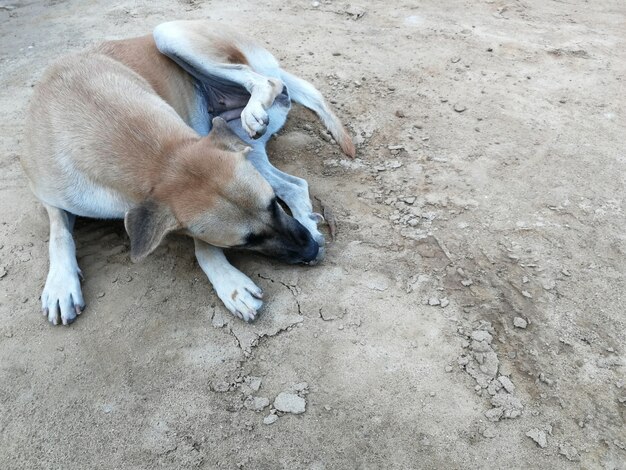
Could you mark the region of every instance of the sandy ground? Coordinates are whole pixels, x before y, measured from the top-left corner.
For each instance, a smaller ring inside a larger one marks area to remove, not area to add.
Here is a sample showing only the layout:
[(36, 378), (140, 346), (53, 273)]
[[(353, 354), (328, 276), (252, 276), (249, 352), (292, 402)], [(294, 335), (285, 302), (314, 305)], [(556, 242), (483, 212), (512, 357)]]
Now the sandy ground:
[[(626, 468), (625, 300), (625, 149), (626, 7), (622, 1), (362, 1), (358, 4), (266, 1), (62, 1), (16, 2), (0, 7), (0, 334), (0, 468), (406, 469), (411, 468)], [(336, 215), (337, 235), (324, 264), (313, 268), (285, 266), (260, 257), (233, 254), (233, 262), (264, 288), (268, 300), (261, 320), (250, 326), (232, 318), (219, 302), (194, 259), (191, 241), (173, 236), (142, 264), (131, 265), (123, 224), (80, 220), (75, 234), (88, 309), (72, 327), (51, 327), (38, 312), (47, 266), (47, 216), (27, 188), (18, 160), (22, 151), (24, 111), (38, 77), (53, 58), (102, 40), (143, 34), (163, 20), (199, 17), (223, 20), (263, 40), (288, 69), (317, 84), (355, 136), (359, 159), (346, 161), (310, 112), (298, 108), (269, 148), (276, 165), (308, 179), (312, 193)], [(275, 398), (285, 390), (306, 399), (306, 411), (298, 415), (273, 411)], [(278, 421), (263, 424), (274, 412)]]

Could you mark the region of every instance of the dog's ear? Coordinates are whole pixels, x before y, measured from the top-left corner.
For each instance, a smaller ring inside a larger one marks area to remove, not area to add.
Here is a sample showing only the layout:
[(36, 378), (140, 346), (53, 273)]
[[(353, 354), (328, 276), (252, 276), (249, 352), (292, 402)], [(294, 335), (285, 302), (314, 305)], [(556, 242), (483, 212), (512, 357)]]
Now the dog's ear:
[(212, 121), (212, 128), (207, 138), (213, 145), (222, 150), (233, 152), (244, 153), (245, 156), (253, 149), (237, 136), (230, 128), (224, 119), (220, 117), (215, 117)]
[(181, 227), (172, 213), (167, 207), (152, 200), (147, 200), (127, 212), (124, 219), (125, 227), (129, 235), (131, 246), (130, 255), (133, 262), (139, 261), (143, 259), (154, 250), (168, 233)]

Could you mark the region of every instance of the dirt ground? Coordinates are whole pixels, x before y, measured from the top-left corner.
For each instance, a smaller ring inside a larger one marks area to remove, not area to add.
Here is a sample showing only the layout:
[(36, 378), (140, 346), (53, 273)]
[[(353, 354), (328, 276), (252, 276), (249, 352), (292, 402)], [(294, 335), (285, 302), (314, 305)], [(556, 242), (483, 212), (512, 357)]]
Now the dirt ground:
[[(0, 332), (0, 468), (393, 469), (426, 468), (626, 468), (626, 327), (625, 146), (626, 6), (622, 0), (363, 1), (349, 5), (338, 1), (109, 1), (55, 0), (0, 3)], [(267, 292), (263, 318), (251, 326), (233, 318), (220, 303), (194, 259), (191, 240), (172, 236), (141, 265), (129, 262), (129, 241), (120, 222), (79, 221), (76, 236), (87, 310), (72, 327), (52, 327), (39, 313), (39, 296), (47, 274), (47, 216), (29, 191), (20, 167), (25, 109), (38, 78), (51, 59), (102, 40), (145, 34), (164, 20), (201, 17), (225, 21), (262, 40), (289, 70), (312, 81), (332, 103), (358, 143), (358, 159), (346, 160), (311, 113), (298, 107), (269, 148), (276, 165), (309, 181), (312, 194), (334, 213), (338, 232), (324, 263), (312, 268), (283, 265), (261, 257), (234, 253), (231, 260)], [(274, 399), (283, 391), (307, 401), (303, 414), (275, 412)]]

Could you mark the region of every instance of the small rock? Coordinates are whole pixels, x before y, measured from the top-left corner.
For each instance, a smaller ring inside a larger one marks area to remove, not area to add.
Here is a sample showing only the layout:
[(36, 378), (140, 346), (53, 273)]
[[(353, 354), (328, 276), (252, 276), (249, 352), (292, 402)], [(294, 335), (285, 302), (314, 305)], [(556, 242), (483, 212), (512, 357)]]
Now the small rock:
[(532, 296), (528, 291), (524, 290), (521, 291), (523, 292), (521, 292), (524, 297), (528, 298), (532, 298)]
[(105, 292), (99, 292), (97, 295), (98, 298), (101, 298), (105, 296)]
[(498, 380), (504, 388), (508, 393), (512, 393), (516, 390), (514, 385), (508, 377), (504, 376), (500, 376), (499, 378), (498, 376)]
[(556, 284), (554, 280), (550, 279), (545, 279), (547, 280), (543, 280), (541, 284), (542, 284), (543, 289), (548, 291), (554, 289), (556, 286)]
[(488, 438), (494, 438), (498, 435), (497, 434), (494, 427), (492, 426), (488, 426), (490, 427), (486, 427), (482, 432), (483, 437)]
[(559, 454), (564, 455), (568, 460), (573, 461), (580, 461), (580, 456), (577, 449), (570, 444), (566, 443), (559, 445)]
[(415, 203), (416, 199), (416, 197), (414, 196), (409, 196), (411, 197), (407, 197), (403, 198), (403, 201), (407, 204), (412, 205)]
[(216, 382), (211, 385), (211, 387), (215, 392), (222, 393), (226, 392), (229, 390), (230, 386), (227, 382)]
[(564, 268), (564, 269), (561, 270), (561, 273), (566, 276), (571, 276), (571, 275), (570, 271)]
[(523, 276), (522, 280), (522, 284), (523, 283), (525, 284), (529, 282), (529, 278), (527, 276)]
[(255, 392), (259, 390), (261, 386), (263, 380), (259, 377), (252, 376), (248, 376), (245, 381), (249, 388)]
[(8, 338), (12, 338), (13, 337), (13, 333), (11, 332), (6, 332), (5, 331), (4, 336)]
[(270, 404), (270, 400), (265, 397), (249, 397), (244, 401), (244, 406), (248, 409), (254, 411), (261, 411)]
[[(320, 6), (320, 2), (318, 1), (313, 1), (311, 4), (312, 7), (316, 8)], [(270, 423), (265, 423), (268, 424), (272, 424)]]
[(457, 63), (462, 59), (459, 57), (454, 57), (450, 59), (452, 63)]
[(281, 392), (274, 400), (274, 407), (279, 411), (286, 412), (284, 413), (300, 414), (305, 412), (306, 404), (305, 399), (295, 394), (285, 392)]
[(342, 54), (339, 52), (333, 52), (332, 55), (335, 56), (339, 56)]
[(488, 410), (484, 413), (485, 417), (490, 421), (495, 422), (499, 421), (503, 414), (503, 408), (501, 407), (495, 407)]
[(447, 365), (444, 370), (445, 370), (445, 372), (449, 373), (453, 371), (453, 367), (449, 365)]
[(263, 418), (263, 423), (267, 425), (270, 425), (274, 423), (278, 420), (278, 416), (275, 414), (271, 414)]
[(440, 304), (442, 308), (444, 308), (448, 306), (450, 302), (449, 302), (448, 298), (444, 297), (445, 298), (440, 299)]
[(539, 447), (543, 448), (547, 448), (547, 439), (545, 431), (543, 431), (537, 428), (533, 428), (526, 433), (526, 436), (532, 439)]
[(403, 150), (404, 148), (404, 146), (402, 145), (388, 145), (388, 149), (391, 150)]
[(296, 383), (292, 388), (292, 390), (299, 394), (304, 394), (308, 393), (309, 384), (306, 382)]
[(395, 115), (396, 117), (400, 118), (404, 118), (406, 117), (405, 113), (401, 110), (396, 110)]
[(8, 273), (5, 267), (3, 266), (1, 267), (0, 268), (0, 278), (4, 278)]
[(527, 322), (524, 318), (520, 317), (515, 317), (513, 321), (513, 325), (518, 328), (525, 329), (527, 326)]
[(102, 405), (102, 411), (107, 414), (111, 413), (113, 410), (113, 406), (109, 404), (106, 404)]
[(211, 322), (212, 322), (212, 326), (216, 328), (220, 328), (224, 327), (226, 323), (224, 317), (221, 312), (216, 310), (213, 315)]
[(429, 305), (434, 306), (440, 305), (440, 303), (439, 299), (435, 297), (431, 297), (430, 299), (429, 297), (428, 303)]
[(473, 283), (474, 282), (470, 279), (465, 279), (461, 281), (461, 284), (466, 287), (468, 287), (472, 285)]
[(467, 108), (463, 105), (459, 104), (454, 104), (453, 108), (457, 113), (461, 113), (465, 111), (466, 111)]
[(471, 338), (476, 341), (484, 341), (488, 344), (492, 342), (493, 338), (491, 334), (486, 331), (482, 330), (476, 330), (471, 333)]

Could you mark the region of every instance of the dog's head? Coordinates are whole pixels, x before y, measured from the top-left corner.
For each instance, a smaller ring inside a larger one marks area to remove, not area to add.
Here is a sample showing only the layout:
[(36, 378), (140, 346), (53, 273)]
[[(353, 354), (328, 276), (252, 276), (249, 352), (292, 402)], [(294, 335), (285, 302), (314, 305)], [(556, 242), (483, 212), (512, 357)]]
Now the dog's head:
[(167, 233), (180, 229), (192, 236), (212, 245), (223, 248), (238, 248), (256, 251), (289, 263), (307, 263), (316, 260), (320, 248), (307, 229), (282, 209), (271, 187), (246, 158), (251, 149), (233, 133), (221, 118), (216, 118), (208, 136), (177, 149), (171, 165), (153, 191), (152, 197), (126, 213), (125, 225), (131, 239), (131, 260), (136, 261), (142, 259), (155, 249)]

